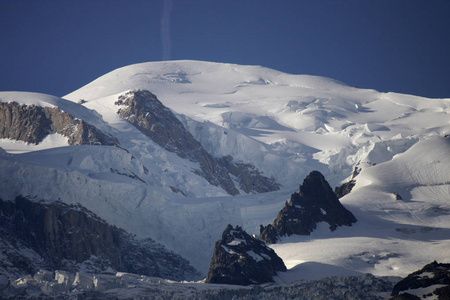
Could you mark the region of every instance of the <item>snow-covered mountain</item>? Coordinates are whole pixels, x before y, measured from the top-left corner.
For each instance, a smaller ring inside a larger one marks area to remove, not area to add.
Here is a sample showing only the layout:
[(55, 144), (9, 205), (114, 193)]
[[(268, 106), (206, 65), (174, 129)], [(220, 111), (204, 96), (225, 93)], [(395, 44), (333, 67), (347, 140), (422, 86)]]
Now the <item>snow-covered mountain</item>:
[[(68, 204), (79, 203), (106, 221), (142, 238), (151, 238), (184, 257), (206, 277), (214, 245), (228, 224), (241, 225), (249, 234), (259, 234), (259, 226), (271, 223), (311, 170), (319, 170), (332, 186), (338, 186), (350, 180), (355, 172), (353, 190), (339, 200), (359, 221), (350, 227), (340, 227), (331, 233), (326, 226), (320, 226), (308, 236), (289, 236), (271, 246), (283, 260), (289, 270), (277, 276), (276, 281), (285, 283), (300, 279), (316, 279), (336, 275), (356, 275), (367, 273), (383, 276), (405, 276), (432, 261), (450, 262), (450, 138), (450, 99), (434, 99), (355, 88), (328, 78), (288, 74), (261, 67), (193, 61), (172, 61), (136, 64), (115, 70), (62, 98), (41, 94), (17, 92), (0, 92), (0, 148), (0, 199), (11, 200), (20, 195), (49, 200), (58, 199)], [(38, 139), (28, 139), (35, 131), (12, 132), (20, 128), (28, 129), (38, 121)], [(146, 94), (143, 103), (153, 103), (141, 109), (135, 100)], [(11, 121), (14, 115), (27, 116), (26, 121), (17, 123)]]

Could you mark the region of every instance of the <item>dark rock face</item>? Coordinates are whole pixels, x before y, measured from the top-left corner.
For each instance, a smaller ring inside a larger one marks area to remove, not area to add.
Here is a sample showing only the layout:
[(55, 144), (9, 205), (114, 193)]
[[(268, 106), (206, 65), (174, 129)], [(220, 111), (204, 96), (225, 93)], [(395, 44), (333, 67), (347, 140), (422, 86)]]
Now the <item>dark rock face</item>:
[(317, 223), (322, 222), (327, 222), (332, 232), (339, 226), (350, 226), (357, 221), (353, 214), (349, 211), (341, 204), (328, 183), (320, 172), (316, 171), (312, 171), (304, 180), (298, 192), (291, 195), (290, 201), (286, 203), (284, 208), (278, 213), (277, 217), (272, 224), (265, 227), (261, 225), (260, 232), (261, 238), (269, 243), (275, 243), (278, 237), (281, 236), (296, 234), (301, 235), (308, 235), (317, 228)]
[(166, 107), (150, 92), (146, 90), (135, 90), (120, 96), (118, 100), (114, 103), (119, 106), (118, 114), (132, 124), (159, 145), (169, 151), (176, 153), (179, 157), (188, 159), (200, 164), (200, 170), (196, 170), (195, 173), (203, 177), (212, 185), (222, 187), (225, 191), (231, 195), (237, 195), (239, 192), (229, 174), (235, 175), (238, 178), (241, 189), (246, 193), (255, 192), (265, 192), (279, 189), (279, 185), (272, 179), (263, 176), (252, 166), (248, 164), (235, 163), (229, 158), (217, 159), (208, 153), (200, 143), (185, 129), (183, 125), (170, 110)]
[(8, 103), (0, 102), (0, 138), (5, 138), (17, 140), (21, 140), (28, 143), (38, 144), (50, 133), (58, 133), (68, 137), (68, 143), (71, 145), (83, 144), (88, 145), (118, 145), (118, 140), (102, 132), (95, 127), (62, 111), (58, 108), (54, 107), (44, 107), (32, 105), (20, 105), (14, 102)]
[(355, 186), (356, 182), (355, 180), (351, 180), (347, 182), (338, 187), (335, 187), (335, 191), (334, 191), (338, 199), (339, 199), (346, 195), (350, 193), (354, 186)]
[[(412, 273), (395, 285), (392, 291), (392, 299), (420, 299), (430, 297), (437, 297), (437, 299), (450, 299), (450, 264), (438, 263), (435, 261), (425, 266), (420, 270)], [(420, 292), (416, 292), (413, 290), (432, 287), (436, 285), (435, 289), (431, 288), (432, 292), (428, 291), (427, 294), (422, 295)]]
[(146, 90), (138, 90), (128, 92), (123, 95), (119, 96), (118, 100), (114, 103), (119, 106), (118, 114), (127, 120), (148, 136), (159, 145), (163, 146), (166, 150), (177, 153), (181, 157), (185, 158), (191, 156), (191, 152), (201, 151), (202, 147), (199, 142), (195, 140), (192, 136), (187, 133), (184, 127), (171, 111), (160, 102), (155, 95)]
[[(16, 265), (8, 267), (17, 273), (25, 273), (32, 274), (41, 269), (78, 271), (82, 264), (84, 269), (97, 273), (112, 272), (109, 270), (128, 272), (150, 276), (163, 276), (179, 280), (196, 273), (186, 260), (175, 254), (168, 251), (150, 239), (139, 241), (124, 231), (108, 224), (93, 213), (79, 205), (69, 205), (59, 202), (46, 203), (33, 201), (18, 195), (14, 202), (0, 200), (0, 224), (2, 252), (12, 254), (6, 256), (9, 260), (0, 262), (0, 269), (7, 268), (11, 263)], [(27, 253), (31, 253), (39, 259), (33, 261)]]
[(276, 275), (276, 272), (287, 270), (281, 258), (279, 258), (273, 250), (266, 246), (264, 242), (248, 235), (241, 227), (237, 226), (234, 228), (229, 224), (223, 233), (222, 239), (216, 242), (212, 259), (206, 282), (209, 283), (216, 283), (242, 285), (260, 284), (273, 281), (272, 277)]
[(354, 169), (351, 180), (345, 183), (338, 187), (335, 187), (335, 193), (338, 199), (339, 199), (348, 194), (351, 192), (356, 183), (355, 177), (361, 172), (361, 168), (359, 166), (360, 162), (358, 162)]
[(260, 225), (260, 236), (262, 240), (269, 244), (275, 244), (280, 234), (276, 228), (271, 224), (269, 224), (266, 226)]
[(51, 122), (46, 117), (42, 107), (20, 105), (16, 103), (4, 103), (0, 102), (0, 138), (7, 138), (17, 140), (21, 140), (30, 143), (37, 144), (44, 139), (51, 127)]

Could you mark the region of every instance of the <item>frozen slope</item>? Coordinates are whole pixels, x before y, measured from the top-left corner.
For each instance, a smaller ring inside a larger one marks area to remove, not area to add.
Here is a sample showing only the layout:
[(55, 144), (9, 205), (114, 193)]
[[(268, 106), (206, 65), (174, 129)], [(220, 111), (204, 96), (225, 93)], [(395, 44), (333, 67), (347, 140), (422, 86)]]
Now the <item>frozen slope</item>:
[[(354, 272), (401, 276), (416, 269), (418, 265), (424, 265), (431, 260), (450, 261), (450, 202), (448, 197), (450, 189), (449, 157), (450, 145), (450, 138), (433, 137), (419, 142), (404, 153), (397, 155), (390, 161), (365, 169), (356, 178), (357, 183), (353, 191), (340, 200), (355, 214), (358, 221), (352, 228), (340, 228), (336, 234), (329, 233), (325, 228), (314, 233), (309, 237), (292, 237), (283, 239), (283, 243), (273, 247), (291, 269), (291, 274), (279, 275), (283, 279), (288, 279), (292, 276), (304, 278), (320, 278), (324, 274)], [(395, 193), (399, 194), (402, 199), (397, 199)]]
[[(449, 118), (450, 101), (446, 99), (429, 99), (405, 95), (353, 88), (327, 78), (302, 75), (292, 75), (257, 66), (245, 66), (194, 61), (172, 61), (137, 64), (118, 69), (103, 76), (65, 97), (75, 102), (82, 99), (88, 102), (84, 106), (97, 109), (104, 106), (104, 100), (131, 89), (146, 89), (155, 94), (162, 103), (177, 113), (195, 120), (186, 123), (191, 132), (213, 153), (219, 155), (231, 155), (237, 159), (250, 162), (267, 173), (273, 175), (287, 186), (297, 185), (312, 168), (326, 172), (333, 186), (350, 175), (353, 165), (365, 155), (376, 142), (450, 132)], [(101, 113), (107, 119), (107, 112)]]
[[(332, 275), (353, 275), (368, 272), (380, 275), (403, 276), (433, 260), (448, 261), (450, 223), (447, 179), (449, 144), (443, 136), (450, 132), (450, 99), (432, 99), (353, 88), (327, 78), (302, 75), (292, 75), (261, 67), (190, 61), (172, 61), (131, 65), (111, 72), (59, 100), (62, 110), (80, 112), (76, 117), (85, 119), (118, 139), (122, 148), (98, 146), (50, 147), (50, 149), (14, 155), (0, 152), (0, 192), (8, 198), (21, 194), (80, 203), (111, 223), (142, 237), (151, 237), (184, 256), (206, 275), (215, 241), (219, 239), (227, 224), (240, 225), (251, 234), (258, 234), (260, 225), (270, 223), (308, 173), (315, 169), (321, 171), (333, 187), (349, 178), (356, 166), (363, 170), (356, 178), (357, 184), (352, 192), (340, 200), (359, 220), (354, 226), (340, 228), (332, 233), (322, 227), (308, 237), (289, 237), (272, 246), (283, 259), (290, 270), (279, 276), (278, 281), (288, 282), (299, 278), (312, 279)], [(234, 160), (252, 163), (267, 176), (272, 176), (284, 186), (277, 192), (232, 197), (190, 171), (198, 166), (158, 146), (117, 114), (116, 98), (132, 89), (146, 89), (155, 94), (162, 103), (173, 111), (191, 133), (212, 154), (218, 156), (232, 155)], [(171, 190), (182, 186), (186, 197)], [(395, 200), (394, 192), (398, 193), (404, 200)]]

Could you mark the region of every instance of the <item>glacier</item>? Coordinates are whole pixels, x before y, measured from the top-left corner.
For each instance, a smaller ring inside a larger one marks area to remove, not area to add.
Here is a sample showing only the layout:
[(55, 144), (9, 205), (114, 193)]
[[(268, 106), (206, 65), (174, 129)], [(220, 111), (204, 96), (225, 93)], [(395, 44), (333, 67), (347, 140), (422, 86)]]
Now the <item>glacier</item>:
[[(258, 234), (260, 225), (270, 223), (308, 173), (313, 170), (319, 170), (333, 187), (349, 181), (356, 167), (360, 170), (353, 190), (339, 200), (359, 219), (352, 227), (338, 228), (334, 233), (321, 226), (309, 236), (294, 236), (282, 238), (280, 243), (271, 246), (284, 261), (289, 270), (276, 278), (277, 283), (286, 284), (299, 280), (317, 280), (330, 276), (359, 275), (368, 273), (378, 276), (404, 276), (432, 261), (450, 262), (450, 204), (448, 196), (450, 191), (450, 138), (450, 99), (435, 99), (356, 88), (325, 77), (288, 74), (262, 67), (195, 61), (144, 62), (112, 71), (62, 98), (49, 95), (19, 92), (0, 92), (0, 102), (56, 107), (118, 139), (119, 147), (91, 145), (70, 146), (65, 138), (56, 134), (49, 135), (38, 145), (0, 138), (0, 196), (7, 201), (21, 195), (47, 199), (59, 199), (69, 204), (79, 203), (110, 223), (124, 229), (140, 238), (151, 238), (184, 257), (206, 277), (214, 244), (228, 224), (240, 225), (250, 234)], [(150, 139), (117, 113), (119, 108), (115, 103), (122, 94), (138, 89), (150, 91), (170, 110), (190, 133), (211, 155), (218, 157), (231, 156), (233, 161), (251, 164), (265, 176), (274, 179), (281, 186), (280, 190), (266, 193), (247, 193), (231, 196), (222, 187), (213, 185), (191, 170), (199, 169), (199, 164), (168, 151)]]

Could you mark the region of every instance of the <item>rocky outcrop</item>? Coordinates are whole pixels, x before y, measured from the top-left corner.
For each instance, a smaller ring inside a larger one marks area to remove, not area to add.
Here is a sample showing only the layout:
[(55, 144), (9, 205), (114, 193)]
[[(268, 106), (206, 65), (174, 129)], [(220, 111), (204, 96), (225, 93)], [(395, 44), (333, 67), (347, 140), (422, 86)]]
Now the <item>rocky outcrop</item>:
[(162, 104), (153, 94), (145, 90), (131, 91), (119, 97), (115, 104), (119, 106), (118, 114), (132, 124), (159, 145), (168, 151), (176, 153), (179, 156), (199, 163), (201, 169), (196, 171), (197, 174), (205, 178), (210, 184), (222, 187), (225, 191), (231, 195), (237, 195), (239, 193), (227, 171), (217, 163), (216, 159), (209, 154), (202, 146), (189, 132), (187, 132), (182, 124), (169, 109)]
[(290, 201), (286, 203), (284, 208), (280, 211), (272, 224), (260, 227), (260, 235), (262, 239), (268, 243), (275, 243), (279, 236), (289, 236), (293, 234), (304, 235), (308, 235), (317, 228), (317, 223), (322, 222), (327, 222), (331, 231), (333, 231), (339, 226), (350, 226), (357, 221), (353, 214), (349, 211), (341, 204), (328, 183), (320, 172), (316, 171), (312, 171), (304, 180), (298, 192), (291, 195)]
[(234, 162), (232, 156), (226, 156), (219, 159), (219, 164), (223, 166), (227, 169), (230, 174), (237, 178), (240, 189), (247, 193), (261, 193), (279, 190), (281, 186), (276, 182), (274, 178), (270, 178), (263, 176), (259, 170), (255, 166), (251, 164), (240, 162)]
[(160, 276), (180, 280), (195, 275), (196, 271), (191, 267), (187, 261), (156, 243), (150, 239), (140, 241), (118, 228), (110, 225), (91, 212), (79, 205), (69, 205), (59, 202), (48, 203), (33, 201), (18, 195), (14, 202), (0, 200), (0, 222), (2, 253), (11, 253), (2, 258), (1, 269), (6, 272), (34, 274), (38, 269), (77, 271), (81, 269), (94, 273), (108, 273), (116, 271), (128, 272), (150, 276)]
[(349, 181), (345, 183), (338, 187), (335, 187), (335, 191), (334, 191), (338, 199), (339, 199), (346, 195), (350, 193), (355, 185), (356, 185), (356, 181), (352, 179), (352, 180)]
[(44, 107), (33, 105), (20, 105), (15, 102), (6, 103), (0, 102), (0, 138), (5, 138), (23, 141), (28, 143), (37, 144), (41, 142), (49, 133), (58, 133), (68, 138), (68, 145), (117, 145), (119, 141), (111, 136), (104, 133), (95, 127), (82, 120), (76, 118), (56, 107)]
[(6, 138), (16, 140), (21, 140), (30, 143), (37, 144), (43, 140), (48, 134), (48, 132), (51, 127), (51, 123), (45, 115), (43, 107), (20, 105), (17, 103), (6, 103), (0, 102), (0, 138)]
[(393, 300), (410, 299), (450, 299), (450, 264), (440, 263), (435, 261), (425, 266), (420, 270), (412, 273), (402, 280), (397, 283), (393, 288), (391, 295)]
[(287, 270), (281, 258), (279, 258), (273, 250), (266, 246), (264, 242), (248, 235), (241, 227), (228, 225), (223, 234), (222, 239), (216, 242), (206, 282), (213, 283), (244, 285), (259, 284), (269, 282), (273, 282), (273, 277), (278, 272)]
[(336, 186), (334, 191), (338, 199), (339, 199), (348, 194), (351, 192), (356, 183), (355, 177), (360, 173), (361, 169), (359, 166), (360, 162), (356, 165), (352, 174), (351, 180), (350, 180), (347, 182), (338, 187), (337, 188)]
[(210, 184), (222, 187), (229, 195), (237, 195), (239, 192), (229, 174), (238, 177), (239, 186), (245, 193), (258, 192), (264, 192), (278, 190), (279, 186), (274, 179), (265, 177), (257, 170), (252, 165), (240, 163), (234, 163), (229, 157), (217, 159), (208, 153), (204, 148), (185, 128), (172, 112), (159, 101), (156, 96), (146, 90), (134, 90), (121, 95), (115, 103), (119, 106), (118, 114), (132, 124), (159, 145), (168, 151), (176, 153), (180, 157), (196, 162), (200, 165), (200, 169), (194, 172), (206, 179)]

